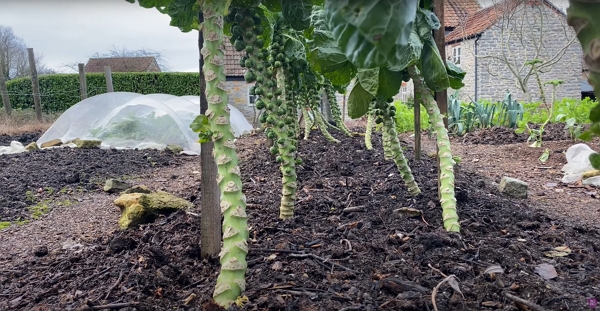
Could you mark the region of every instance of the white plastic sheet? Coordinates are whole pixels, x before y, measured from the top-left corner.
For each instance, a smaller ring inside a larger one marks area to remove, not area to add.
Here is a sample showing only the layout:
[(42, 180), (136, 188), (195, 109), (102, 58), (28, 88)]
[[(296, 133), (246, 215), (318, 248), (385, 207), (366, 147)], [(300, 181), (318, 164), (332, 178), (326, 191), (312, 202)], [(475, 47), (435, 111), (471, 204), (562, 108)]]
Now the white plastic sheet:
[[(38, 145), (54, 139), (60, 139), (64, 143), (78, 138), (83, 139), (95, 139), (102, 140), (102, 148), (114, 148), (139, 149), (150, 148), (161, 149), (170, 144), (180, 145), (187, 154), (198, 154), (200, 150), (197, 134), (193, 132), (189, 126), (194, 119), (199, 113), (199, 96), (185, 96), (181, 97), (165, 94), (155, 94), (145, 95), (127, 92), (113, 92), (94, 96), (82, 101), (68, 109), (61, 116), (37, 141)], [(235, 136), (238, 137), (253, 128), (240, 111), (229, 104), (231, 112), (231, 124)]]
[[(562, 169), (564, 175), (561, 181), (568, 184), (577, 182), (583, 180), (583, 173), (590, 171), (594, 169), (589, 161), (589, 157), (591, 154), (596, 152), (587, 145), (582, 143), (571, 146), (566, 153), (567, 164), (564, 165)], [(583, 181), (584, 184), (600, 186), (600, 178), (591, 177)]]

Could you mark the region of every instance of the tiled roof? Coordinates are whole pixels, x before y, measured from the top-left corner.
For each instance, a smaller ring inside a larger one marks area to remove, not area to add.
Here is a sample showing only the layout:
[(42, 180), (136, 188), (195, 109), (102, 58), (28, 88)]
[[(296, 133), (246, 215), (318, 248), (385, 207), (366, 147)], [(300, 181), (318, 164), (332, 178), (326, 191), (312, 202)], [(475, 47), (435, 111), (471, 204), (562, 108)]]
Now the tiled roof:
[(477, 0), (445, 0), (444, 3), (444, 26), (453, 28), (458, 26), (467, 19), (467, 16), (481, 10), (481, 6)]
[(445, 37), (445, 41), (448, 43), (465, 38), (469, 38), (479, 34), (488, 29), (498, 21), (502, 17), (504, 12), (509, 12), (521, 4), (526, 3), (530, 5), (536, 5), (532, 2), (538, 2), (547, 6), (554, 10), (559, 14), (565, 14), (557, 8), (553, 4), (546, 0), (540, 0), (536, 1), (528, 0), (504, 0), (469, 15), (465, 21), (463, 22)]
[(244, 76), (246, 69), (239, 65), (241, 59), (244, 55), (245, 51), (240, 52), (236, 51), (227, 37), (224, 41), (225, 49), (225, 76), (235, 77)]
[(139, 72), (156, 71), (160, 71), (160, 69), (154, 70), (150, 67), (153, 63), (157, 63), (154, 57), (114, 57), (112, 58), (90, 58), (85, 66), (85, 72), (104, 72), (104, 66), (110, 66), (112, 72)]

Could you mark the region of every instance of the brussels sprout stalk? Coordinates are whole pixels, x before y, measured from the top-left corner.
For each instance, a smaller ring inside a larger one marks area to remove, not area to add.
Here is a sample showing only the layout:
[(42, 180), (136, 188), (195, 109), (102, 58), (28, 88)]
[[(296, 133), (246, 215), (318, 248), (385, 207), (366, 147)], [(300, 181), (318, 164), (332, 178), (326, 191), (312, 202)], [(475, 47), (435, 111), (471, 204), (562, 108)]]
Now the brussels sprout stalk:
[(316, 122), (319, 128), (323, 134), (326, 139), (330, 141), (336, 143), (338, 143), (341, 142), (331, 135), (327, 129), (328, 125), (325, 122), (323, 116), (320, 111), (316, 110), (313, 110), (313, 114)]
[(371, 150), (373, 149), (372, 142), (372, 134), (374, 122), (374, 118), (372, 108), (372, 103), (369, 108), (369, 110), (367, 114), (367, 120), (365, 136), (365, 145), (367, 150)]
[(302, 112), (304, 121), (304, 140), (308, 140), (311, 131), (313, 126), (314, 126), (314, 119), (311, 115), (307, 108), (302, 108)]
[(335, 91), (332, 86), (330, 81), (327, 81), (324, 88), (328, 99), (332, 114), (333, 120), (336, 124), (338, 129), (347, 136), (352, 136), (352, 134), (345, 124), (344, 120), (344, 116), (342, 116), (342, 113), (338, 104), (337, 99), (335, 95)]
[(387, 154), (386, 158), (393, 160), (396, 165), (401, 176), (407, 187), (410, 194), (415, 196), (421, 193), (421, 192), (416, 182), (406, 159), (402, 151), (395, 126), (395, 122), (392, 116), (388, 115), (383, 117), (383, 130), (385, 141), (383, 142), (384, 154)]
[(245, 291), (245, 273), (247, 268), (246, 257), (248, 250), (248, 231), (246, 209), (246, 199), (242, 191), (242, 184), (234, 140), (234, 134), (231, 128), (229, 111), (227, 107), (228, 97), (225, 87), (223, 35), (223, 17), (229, 5), (229, 1), (205, 0), (201, 3), (205, 20), (202, 29), (205, 41), (202, 53), (204, 60), (203, 70), (206, 81), (206, 95), (209, 107), (205, 114), (209, 118), (214, 144), (214, 155), (218, 168), (217, 182), (220, 188), (221, 208), (223, 215), (223, 245), (220, 255), (221, 269), (213, 295), (215, 302), (224, 308), (228, 308)]
[(440, 170), (439, 191), (442, 210), (442, 216), (445, 230), (452, 232), (460, 232), (459, 218), (457, 212), (457, 206), (454, 187), (455, 180), (453, 167), (455, 163), (452, 156), (448, 134), (447, 130), (444, 125), (443, 118), (435, 101), (430, 91), (426, 86), (424, 81), (414, 66), (410, 66), (408, 69), (415, 86), (415, 94), (420, 100), (427, 111), (435, 132), (438, 150), (438, 155)]

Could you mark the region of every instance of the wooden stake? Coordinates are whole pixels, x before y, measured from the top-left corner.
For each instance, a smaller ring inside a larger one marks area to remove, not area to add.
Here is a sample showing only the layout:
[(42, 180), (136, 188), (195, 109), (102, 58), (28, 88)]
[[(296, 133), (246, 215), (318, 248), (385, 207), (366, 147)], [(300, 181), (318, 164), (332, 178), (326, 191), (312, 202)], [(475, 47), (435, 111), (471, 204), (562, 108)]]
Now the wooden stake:
[(3, 68), (3, 64), (0, 59), (0, 93), (1, 97), (7, 116), (10, 116), (12, 112), (10, 101), (7, 89), (5, 76), (4, 75)]
[(414, 88), (414, 83), (413, 85), (413, 98), (414, 120), (414, 133), (415, 137), (414, 146), (414, 150), (415, 160), (419, 161), (421, 158), (421, 134), (420, 111), (420, 102), (417, 97)]
[(114, 92), (112, 77), (111, 69), (110, 66), (104, 66), (105, 78), (106, 82), (107, 92)]
[(35, 110), (38, 121), (42, 122), (41, 99), (39, 84), (38, 75), (35, 62), (35, 58), (33, 48), (27, 48), (29, 61), (29, 65), (31, 74), (32, 86), (34, 101)]
[(79, 72), (80, 92), (81, 96), (81, 100), (85, 100), (87, 97), (87, 90), (85, 72), (85, 68), (83, 63), (79, 63), (78, 66)]

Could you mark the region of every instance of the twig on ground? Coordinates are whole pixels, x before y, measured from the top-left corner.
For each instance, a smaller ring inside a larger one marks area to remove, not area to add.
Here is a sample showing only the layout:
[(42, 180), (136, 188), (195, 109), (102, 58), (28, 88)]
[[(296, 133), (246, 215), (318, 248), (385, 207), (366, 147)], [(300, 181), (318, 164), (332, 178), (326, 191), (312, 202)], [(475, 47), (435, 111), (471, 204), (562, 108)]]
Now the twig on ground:
[(436, 272), (437, 272), (444, 277), (447, 278), (448, 276), (446, 275), (440, 270), (436, 268), (435, 268), (430, 264), (428, 264), (429, 267)]
[[(446, 277), (438, 284), (436, 286), (433, 290), (431, 296), (432, 303), (435, 311), (438, 311), (436, 303), (436, 298), (437, 292), (441, 286), (442, 285), (450, 280), (456, 277), (453, 275), (451, 275)], [(440, 272), (440, 273), (442, 272), (430, 266), (431, 268)]]
[[(299, 254), (291, 254), (288, 256), (295, 258), (310, 258), (318, 260), (323, 263), (327, 262), (327, 260), (323, 258), (313, 254), (297, 253)], [(348, 268), (340, 264), (332, 262), (329, 262), (334, 266), (340, 268), (344, 270), (356, 273), (358, 273), (358, 271)]]
[(351, 306), (345, 307), (341, 309), (338, 310), (340, 311), (350, 311), (359, 310), (363, 310), (366, 308), (362, 305), (357, 305), (359, 306)]
[(81, 286), (88, 281), (93, 278), (95, 278), (109, 271), (111, 269), (110, 267), (96, 273), (85, 279), (78, 285)]
[(250, 252), (267, 252), (280, 253), (284, 253), (301, 254), (305, 252), (303, 251), (299, 251), (284, 249), (264, 249), (256, 248), (252, 248), (251, 247)]
[(80, 309), (78, 310), (82, 311), (93, 310), (114, 309), (117, 309), (135, 306), (137, 306), (140, 304), (137, 302), (130, 302), (128, 303), (119, 303), (102, 305), (92, 306), (87, 306)]
[(352, 245), (350, 241), (346, 239), (341, 239), (340, 242), (342, 245), (344, 242), (347, 243), (348, 249), (347, 251), (350, 252), (352, 251)]
[(507, 298), (514, 301), (522, 304), (527, 306), (533, 310), (536, 311), (546, 311), (546, 309), (534, 303), (508, 293), (509, 292), (502, 292), (502, 295)]
[(121, 270), (118, 277), (117, 281), (109, 288), (107, 294), (106, 293), (105, 299), (109, 299), (108, 298), (113, 289), (121, 282), (123, 275), (123, 271)]
[(359, 212), (364, 211), (365, 205), (358, 205), (360, 206), (348, 207), (343, 209), (342, 212), (344, 213)]

